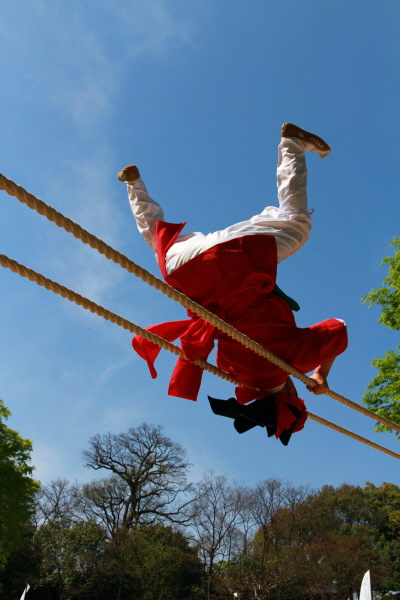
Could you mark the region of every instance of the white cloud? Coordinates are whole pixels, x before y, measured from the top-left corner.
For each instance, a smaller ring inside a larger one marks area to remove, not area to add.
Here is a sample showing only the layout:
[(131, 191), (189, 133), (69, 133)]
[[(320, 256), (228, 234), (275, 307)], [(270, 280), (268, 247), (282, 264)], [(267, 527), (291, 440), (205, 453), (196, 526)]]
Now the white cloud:
[(120, 15), (121, 23), (125, 23), (125, 27), (126, 45), (130, 56), (134, 57), (144, 53), (152, 53), (158, 55), (169, 50), (169, 48), (179, 44), (187, 45), (192, 43), (194, 38), (196, 26), (193, 18), (181, 16), (177, 17), (172, 14), (171, 7), (171, 3), (165, 2), (161, 0), (151, 0), (140, 5), (139, 18), (137, 12), (137, 5), (131, 8), (131, 19), (125, 20), (121, 10)]
[[(106, 144), (95, 145), (89, 156), (69, 158), (63, 162), (61, 174), (47, 176), (48, 197), (44, 198), (47, 203), (54, 206), (64, 214), (113, 247), (118, 247), (122, 226), (122, 212), (113, 197), (114, 193), (109, 180), (110, 163), (112, 163), (111, 153)], [(48, 225), (49, 237), (47, 244), (52, 251), (43, 256), (43, 273), (70, 288), (100, 304), (107, 300), (107, 294), (121, 286), (128, 276), (127, 272), (89, 246), (74, 238), (71, 234), (67, 234), (53, 225)]]
[(146, 418), (146, 410), (137, 403), (131, 402), (129, 405), (121, 406), (121, 399), (119, 399), (118, 406), (111, 406), (105, 410), (102, 415), (102, 425), (104, 430), (116, 432), (125, 431), (130, 427), (135, 426), (135, 423), (139, 423)]
[[(71, 123), (77, 126), (73, 143), (74, 156), (66, 149), (58, 172), (47, 171), (45, 179), (50, 198), (43, 199), (56, 206), (91, 232), (115, 247), (121, 238), (122, 212), (114, 201), (109, 179), (110, 164), (113, 164), (113, 153), (102, 133), (102, 126), (112, 114), (114, 99), (122, 85), (125, 73), (140, 54), (166, 57), (176, 45), (192, 44), (197, 26), (197, 17), (203, 10), (198, 2), (183, 3), (164, 0), (132, 0), (118, 3), (108, 0), (66, 3), (48, 0), (17, 0), (4, 8), (0, 23), (0, 30), (3, 34), (0, 44), (6, 70), (8, 94), (17, 98), (22, 98), (35, 117), (48, 111), (51, 126), (59, 127), (63, 146)], [(51, 241), (57, 245), (45, 258), (46, 265), (59, 281), (101, 304), (111, 290), (122, 284), (126, 273), (93, 250), (58, 232)], [(84, 140), (81, 151), (77, 150), (80, 140)]]
[(133, 361), (133, 353), (131, 348), (126, 345), (124, 354), (116, 360), (112, 361), (102, 372), (99, 377), (97, 381), (97, 387), (100, 388), (107, 382), (117, 373), (129, 365), (131, 365)]
[(193, 43), (200, 13), (204, 13), (201, 3), (193, 2), (188, 5), (164, 0), (140, 0), (116, 3), (110, 0), (68, 3), (38, 0), (33, 3), (26, 0), (17, 0), (4, 9), (0, 27), (2, 34), (2, 52), (4, 64), (8, 64), (7, 74), (8, 84), (15, 95), (26, 93), (34, 101), (40, 99), (62, 111), (77, 124), (86, 128), (93, 127), (112, 114), (113, 99), (131, 62), (140, 55), (166, 56), (174, 47)]
[(36, 466), (33, 474), (33, 478), (42, 481), (40, 482), (45, 482), (58, 478), (65, 470), (65, 462), (59, 452), (55, 450), (54, 446), (50, 446), (42, 444), (37, 444), (35, 443), (33, 448), (32, 457), (32, 464)]

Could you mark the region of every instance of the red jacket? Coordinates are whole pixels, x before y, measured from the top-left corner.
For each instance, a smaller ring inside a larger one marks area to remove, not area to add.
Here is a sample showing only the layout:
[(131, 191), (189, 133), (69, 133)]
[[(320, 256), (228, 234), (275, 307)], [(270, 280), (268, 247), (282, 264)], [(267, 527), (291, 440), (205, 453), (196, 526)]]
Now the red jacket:
[[(342, 353), (347, 348), (347, 334), (345, 324), (335, 319), (330, 319), (306, 328), (298, 328), (288, 302), (273, 292), (275, 284), (277, 267), (277, 255), (275, 237), (261, 234), (241, 237), (217, 245), (205, 251), (181, 266), (170, 275), (166, 275), (165, 261), (166, 253), (186, 224), (173, 224), (157, 222), (157, 252), (160, 268), (166, 282), (281, 358), (303, 373), (310, 372), (320, 364)], [(235, 389), (238, 401), (243, 404), (266, 395), (264, 391), (283, 384), (288, 377), (287, 373), (218, 330), (212, 325), (188, 311), (190, 319), (151, 326), (148, 330), (170, 341), (180, 338), (183, 352), (191, 360), (207, 358), (217, 339), (218, 343), (217, 366), (230, 373), (245, 384), (259, 388), (261, 392), (240, 387)], [(168, 394), (196, 401), (201, 382), (202, 369), (179, 358), (171, 378)], [(136, 335), (132, 342), (134, 348), (147, 362), (153, 379), (157, 375), (153, 364), (161, 348)]]

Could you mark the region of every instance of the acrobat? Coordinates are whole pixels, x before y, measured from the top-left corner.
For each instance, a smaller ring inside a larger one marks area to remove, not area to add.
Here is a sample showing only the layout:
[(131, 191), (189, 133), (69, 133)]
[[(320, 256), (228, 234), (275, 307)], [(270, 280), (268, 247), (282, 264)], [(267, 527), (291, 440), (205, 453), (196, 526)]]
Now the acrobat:
[[(316, 381), (316, 386), (307, 388), (315, 394), (323, 394), (328, 388), (327, 378), (335, 358), (347, 348), (346, 324), (341, 319), (329, 319), (306, 328), (297, 328), (292, 311), (299, 307), (276, 286), (277, 265), (300, 249), (308, 239), (312, 223), (307, 204), (307, 175), (305, 151), (314, 151), (323, 159), (332, 150), (321, 138), (290, 123), (282, 125), (278, 155), (277, 178), (279, 207), (268, 206), (260, 213), (247, 220), (206, 235), (200, 232), (181, 234), (185, 224), (166, 223), (161, 206), (150, 197), (136, 165), (124, 168), (117, 177), (127, 184), (128, 197), (139, 231), (155, 253), (158, 264), (166, 282), (281, 358), (303, 373), (314, 372), (310, 377)], [(235, 389), (236, 397), (226, 401), (209, 398), (214, 413), (233, 418), (237, 430), (241, 433), (257, 425), (267, 428), (268, 435), (274, 434), (286, 445), (292, 433), (302, 428), (306, 418), (304, 402), (299, 398), (291, 378), (279, 368), (188, 311), (189, 319), (150, 326), (148, 330), (170, 341), (180, 338), (182, 351), (189, 360), (206, 359), (217, 341), (217, 365), (244, 383)], [(201, 383), (202, 369), (192, 363), (179, 358), (170, 381), (168, 394), (196, 401)], [(154, 364), (160, 348), (136, 335), (132, 342), (134, 349), (146, 360), (152, 377), (157, 377)]]

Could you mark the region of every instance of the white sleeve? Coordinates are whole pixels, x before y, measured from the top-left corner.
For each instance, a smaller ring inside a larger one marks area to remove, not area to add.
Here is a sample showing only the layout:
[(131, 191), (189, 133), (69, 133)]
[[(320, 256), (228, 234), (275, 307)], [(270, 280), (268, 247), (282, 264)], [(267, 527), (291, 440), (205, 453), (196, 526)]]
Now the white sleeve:
[(127, 188), (130, 205), (137, 224), (138, 229), (152, 249), (156, 252), (156, 221), (164, 221), (164, 214), (160, 205), (149, 196), (144, 182), (140, 178), (134, 182), (127, 184)]

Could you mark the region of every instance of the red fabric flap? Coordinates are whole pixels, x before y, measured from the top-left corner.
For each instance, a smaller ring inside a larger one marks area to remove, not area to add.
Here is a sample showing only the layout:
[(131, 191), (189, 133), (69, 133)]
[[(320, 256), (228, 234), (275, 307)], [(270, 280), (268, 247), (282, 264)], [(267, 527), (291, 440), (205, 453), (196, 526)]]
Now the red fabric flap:
[[(157, 373), (154, 367), (154, 363), (161, 349), (159, 346), (145, 339), (141, 335), (136, 335), (132, 340), (132, 345), (135, 351), (147, 362), (150, 373), (153, 379), (157, 378)], [(146, 330), (163, 338), (170, 342), (174, 341), (183, 334), (192, 323), (192, 319), (184, 319), (186, 320), (162, 323), (157, 325), (149, 326)]]
[[(199, 318), (158, 324), (147, 328), (147, 330), (171, 342), (180, 337), (182, 350), (185, 355), (189, 360), (206, 359), (214, 346), (215, 332), (215, 327)], [(168, 394), (195, 401), (197, 397), (201, 383), (203, 369), (179, 357), (171, 378)], [(134, 349), (147, 363), (152, 378), (156, 379), (157, 373), (153, 364), (162, 348), (138, 335), (132, 339), (132, 345)]]
[(166, 254), (168, 250), (172, 245), (186, 224), (186, 222), (179, 224), (168, 223), (163, 221), (157, 221), (156, 226), (157, 259), (161, 271), (164, 278), (166, 275)]
[(249, 388), (241, 386), (237, 386), (235, 389), (235, 393), (237, 401), (241, 404), (246, 404), (254, 400), (258, 400), (266, 396), (272, 394), (269, 394), (265, 391), (254, 389)]
[(299, 398), (293, 397), (279, 392), (274, 394), (276, 407), (277, 419), (277, 428), (275, 435), (278, 439), (284, 429), (290, 429), (292, 425), (297, 419), (296, 417), (287, 405), (287, 404), (291, 404), (300, 411), (301, 415), (293, 431), (293, 432), (297, 432), (304, 428), (304, 425), (307, 419), (307, 411), (303, 400)]
[(168, 391), (168, 395), (182, 398), (194, 401), (196, 401), (200, 389), (203, 372), (203, 369), (191, 363), (179, 358), (174, 369), (170, 382)]

